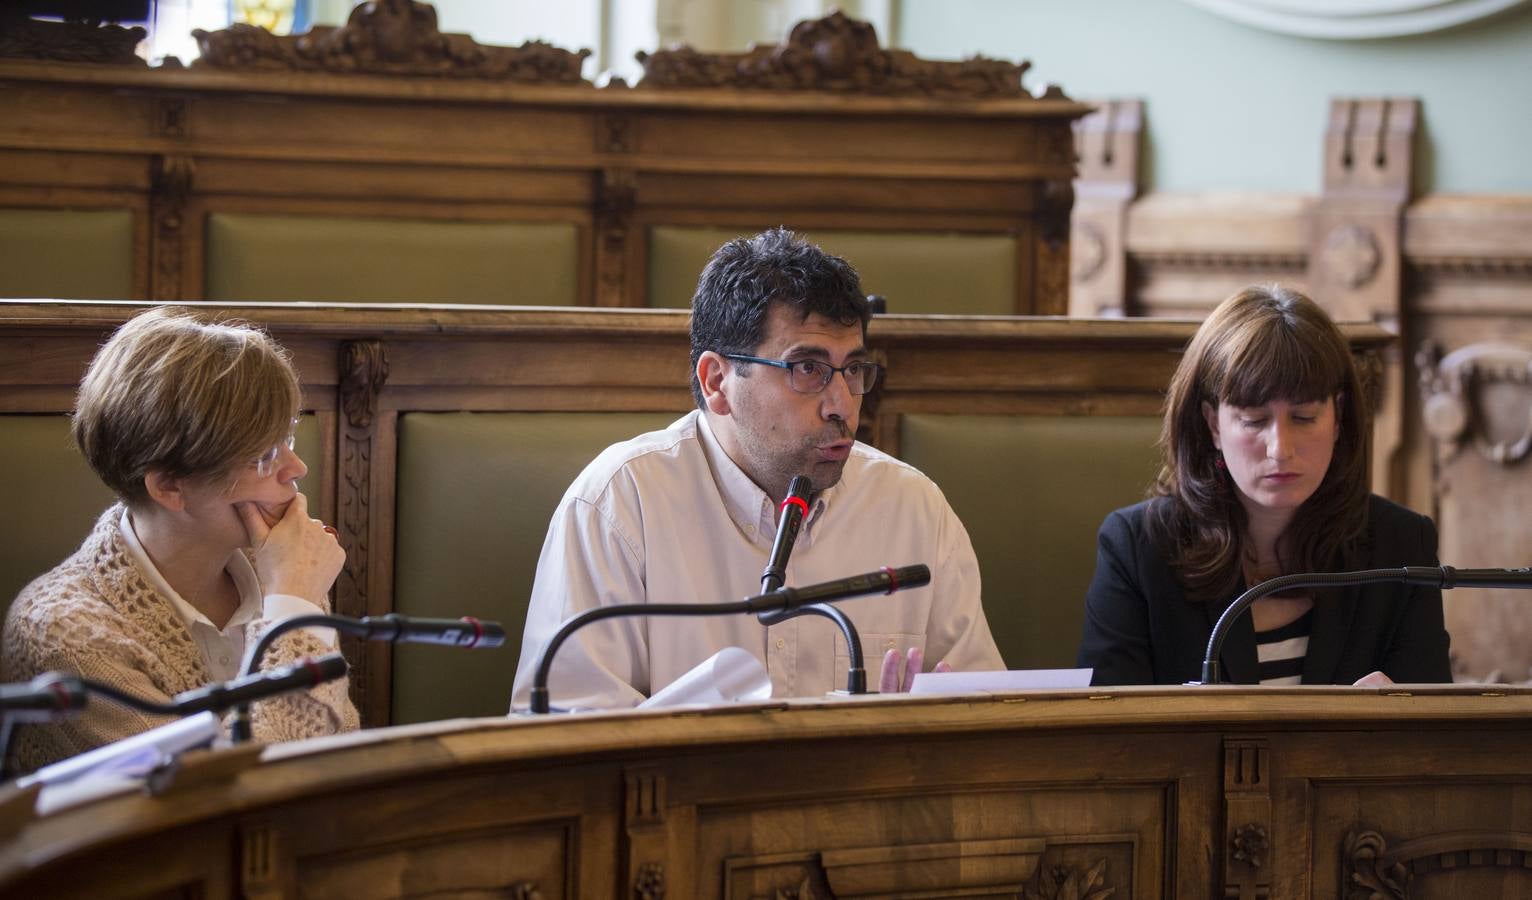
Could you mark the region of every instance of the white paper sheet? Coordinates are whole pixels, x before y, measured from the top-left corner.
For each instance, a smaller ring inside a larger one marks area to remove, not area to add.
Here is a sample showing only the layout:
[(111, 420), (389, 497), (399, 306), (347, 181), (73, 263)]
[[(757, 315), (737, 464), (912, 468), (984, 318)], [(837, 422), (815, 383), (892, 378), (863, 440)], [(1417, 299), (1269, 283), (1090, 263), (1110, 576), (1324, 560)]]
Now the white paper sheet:
[(914, 677), (910, 694), (997, 692), (1083, 687), (1089, 687), (1093, 672), (1091, 668), (1076, 669), (1047, 669), (976, 672), (920, 673)]
[(637, 708), (648, 709), (697, 704), (711, 705), (770, 699), (772, 687), (767, 670), (755, 656), (739, 647), (726, 647), (691, 670), (640, 704)]

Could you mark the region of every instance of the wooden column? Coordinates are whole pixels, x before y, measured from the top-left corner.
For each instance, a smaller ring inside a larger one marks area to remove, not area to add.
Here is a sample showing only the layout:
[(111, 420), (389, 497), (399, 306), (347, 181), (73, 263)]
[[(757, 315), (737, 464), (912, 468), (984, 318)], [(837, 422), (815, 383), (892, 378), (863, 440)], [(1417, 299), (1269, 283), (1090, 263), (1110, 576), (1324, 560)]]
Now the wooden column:
[[(391, 524), (391, 485), (387, 485), (390, 502), (378, 506), (385, 514), (373, 516), (375, 495), (382, 486), (374, 484), (373, 474), (375, 454), (393, 446), (381, 433), (377, 396), (388, 376), (388, 363), (384, 343), (376, 340), (359, 340), (340, 344), (340, 368), (339, 477), (336, 481), (336, 503), (339, 538), (348, 558), (336, 583), (334, 609), (338, 615), (356, 617), (392, 611), (388, 590), (375, 582), (387, 579), (392, 563), (391, 533), (383, 542), (375, 532)], [(388, 644), (369, 644), (345, 638), (341, 646), (351, 666), (350, 687), (364, 726), (387, 725), (389, 717), (391, 657)], [(374, 588), (381, 588), (382, 603), (374, 597)]]
[[(1324, 191), (1312, 214), (1307, 282), (1316, 298), (1337, 321), (1372, 321), (1400, 334), (1403, 291), (1402, 236), (1403, 212), (1411, 197), (1415, 138), (1420, 102), (1414, 98), (1332, 99), (1324, 152)], [(1396, 461), (1404, 438), (1404, 358), (1397, 345), (1386, 352), (1381, 396), (1374, 429), (1373, 476), (1374, 490), (1388, 497), (1405, 497), (1404, 471)]]
[(1138, 99), (1101, 100), (1095, 112), (1074, 123), (1074, 131), (1079, 171), (1074, 183), (1075, 200), (1072, 219), (1069, 312), (1071, 316), (1125, 316), (1128, 293), (1126, 231), (1128, 205), (1139, 195), (1138, 161), (1143, 118), (1143, 101)]

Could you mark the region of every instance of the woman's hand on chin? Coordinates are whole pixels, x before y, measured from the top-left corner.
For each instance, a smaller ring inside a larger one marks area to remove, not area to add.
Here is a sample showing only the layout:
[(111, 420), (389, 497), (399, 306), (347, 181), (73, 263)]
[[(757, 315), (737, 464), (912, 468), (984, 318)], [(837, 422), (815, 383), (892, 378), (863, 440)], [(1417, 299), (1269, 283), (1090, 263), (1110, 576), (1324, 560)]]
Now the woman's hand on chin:
[(294, 595), (324, 607), (324, 600), (344, 564), (345, 554), (334, 534), (328, 531), (320, 520), (308, 517), (306, 497), (300, 493), (289, 503), (275, 524), (267, 523), (271, 510), (251, 502), (235, 504), (250, 538), (256, 572), (264, 592)]

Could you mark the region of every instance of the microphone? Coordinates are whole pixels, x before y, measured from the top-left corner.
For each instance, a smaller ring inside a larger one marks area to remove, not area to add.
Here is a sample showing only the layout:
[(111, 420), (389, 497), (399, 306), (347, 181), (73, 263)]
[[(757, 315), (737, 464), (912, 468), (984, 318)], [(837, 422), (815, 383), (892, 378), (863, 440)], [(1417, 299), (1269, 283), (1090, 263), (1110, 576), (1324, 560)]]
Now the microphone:
[[(901, 588), (919, 586), (929, 582), (930, 572), (924, 564), (895, 568), (885, 567), (875, 572), (799, 588), (781, 588), (735, 602), (704, 603), (631, 603), (597, 607), (578, 613), (564, 621), (546, 644), (539, 658), (530, 692), (530, 712), (544, 715), (551, 710), (548, 683), (552, 663), (557, 650), (575, 631), (595, 621), (630, 616), (704, 616), (798, 610), (808, 604), (820, 604), (870, 593), (890, 593)], [(847, 641), (849, 660), (847, 693), (866, 693), (866, 682), (860, 641), (854, 626), (843, 612), (833, 607), (816, 605), (812, 609), (831, 618), (840, 626)]]
[(892, 594), (896, 591), (928, 585), (932, 575), (927, 565), (917, 564), (896, 568), (884, 567), (876, 571), (799, 588), (785, 587), (746, 599), (752, 610), (762, 613), (789, 611), (812, 604), (825, 603), (873, 593)]
[(177, 713), (182, 715), (205, 711), (218, 712), (290, 691), (305, 689), (345, 676), (349, 668), (343, 656), (337, 653), (313, 659), (307, 659), (288, 665), (181, 693), (173, 698), (172, 705)]
[(50, 671), (26, 683), (0, 685), (0, 716), (16, 721), (35, 722), (48, 721), (70, 715), (84, 708), (88, 699), (85, 684), (77, 677)]
[[(277, 638), (293, 629), (312, 626), (323, 626), (360, 639), (401, 643), (426, 643), (475, 649), (503, 646), (506, 639), (505, 628), (498, 622), (481, 620), (471, 617), (456, 619), (412, 618), (391, 613), (380, 617), (354, 618), (325, 614), (295, 616), (278, 622), (267, 630), (249, 650), (244, 661), (246, 678), (257, 672), (266, 651)], [(240, 702), (230, 723), (231, 743), (239, 743), (252, 738), (248, 703)]]
[(812, 483), (808, 476), (799, 474), (791, 479), (786, 496), (780, 505), (778, 530), (761, 581), (761, 592), (767, 593), (781, 587), (785, 581), (787, 564), (803, 520), (807, 513), (808, 506), (807, 501), (812, 489)]
[(1491, 588), (1532, 589), (1532, 568), (1460, 569), (1444, 566), (1410, 566), (1335, 573), (1292, 574), (1267, 580), (1249, 589), (1233, 602), (1218, 619), (1210, 636), (1202, 665), (1202, 680), (1192, 684), (1218, 684), (1220, 680), (1220, 665), (1218, 661), (1222, 646), (1235, 620), (1260, 598), (1292, 588), (1305, 587), (1331, 587), (1375, 583), (1399, 583), (1444, 589), (1465, 588)]

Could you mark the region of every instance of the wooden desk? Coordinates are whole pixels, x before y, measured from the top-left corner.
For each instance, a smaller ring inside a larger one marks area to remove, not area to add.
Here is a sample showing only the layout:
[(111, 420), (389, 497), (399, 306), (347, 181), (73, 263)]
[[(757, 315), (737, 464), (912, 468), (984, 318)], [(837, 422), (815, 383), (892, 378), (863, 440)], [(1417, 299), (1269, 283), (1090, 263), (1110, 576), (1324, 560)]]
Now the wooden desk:
[(694, 712), (596, 714), (574, 718), (470, 720), (388, 729), (267, 749), (260, 764), (198, 782), (195, 768), (159, 795), (123, 795), (32, 821), (0, 849), (0, 895), (21, 897), (234, 896), (280, 897), (505, 896), (521, 898), (760, 898), (1013, 896), (1057, 898), (1336, 897), (1525, 897), (1532, 887), (1532, 691), (1442, 687), (1410, 689), (1132, 689), (966, 697), (804, 701)]

